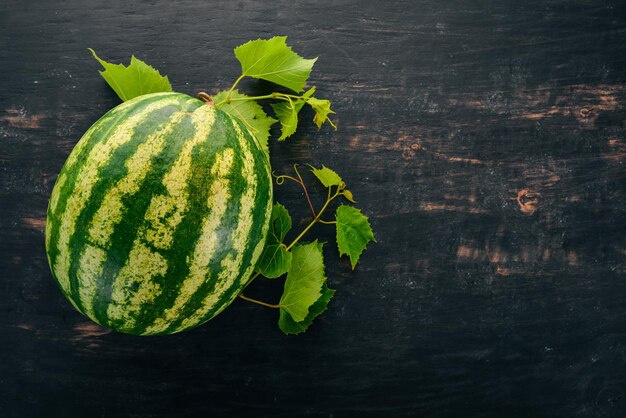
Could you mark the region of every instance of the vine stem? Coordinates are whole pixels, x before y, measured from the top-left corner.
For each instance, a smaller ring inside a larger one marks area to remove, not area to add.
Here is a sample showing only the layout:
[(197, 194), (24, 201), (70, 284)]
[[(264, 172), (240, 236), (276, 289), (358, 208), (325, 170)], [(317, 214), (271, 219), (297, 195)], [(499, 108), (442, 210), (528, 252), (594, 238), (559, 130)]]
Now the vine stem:
[(230, 97), (235, 88), (238, 84), (245, 76), (244, 74), (241, 74), (236, 80), (229, 90), (225, 101), (227, 101), (227, 103), (230, 99)]
[(241, 292), (238, 296), (242, 299), (247, 301), (261, 305), (267, 307), (276, 309), (280, 308), (280, 305), (276, 304), (272, 304), (260, 301), (246, 296), (242, 293)]
[[(237, 296), (245, 300), (252, 301), (252, 300), (244, 295), (243, 296), (243, 291), (258, 277), (260, 276), (260, 273), (257, 272), (252, 276), (248, 282), (241, 291), (239, 295)], [(268, 305), (270, 304), (262, 303), (263, 306)], [(260, 302), (255, 300), (254, 300), (254, 302)]]
[(228, 97), (215, 105), (219, 107), (225, 103), (237, 102), (242, 101), (249, 101), (266, 99), (273, 98), (277, 98), (280, 96), (276, 96), (273, 92), (272, 94), (260, 96), (238, 97), (232, 98)]
[(320, 210), (317, 215), (307, 227), (298, 235), (286, 249), (288, 251), (312, 228), (315, 224), (321, 220), (321, 216), (327, 208), (331, 201), (336, 198), (339, 194), (337, 191), (333, 196), (328, 199)]
[(231, 95), (235, 85), (239, 82), (237, 81), (229, 91), (226, 98), (215, 105), (217, 107), (219, 107), (225, 103), (228, 103), (242, 101), (250, 101), (268, 99), (278, 99), (287, 101), (291, 101), (291, 99), (301, 99), (304, 97), (300, 96), (275, 92), (267, 95), (255, 96), (239, 97), (231, 98), (230, 95)]
[(297, 164), (294, 165), (294, 170), (296, 173), (298, 177), (299, 181), (299, 183), (303, 189), (306, 198), (310, 208), (314, 217), (318, 217), (313, 206), (306, 186), (297, 168)]
[(301, 186), (303, 190), (310, 208), (314, 217), (317, 216), (309, 195), (308, 190), (300, 174), (297, 169), (297, 164), (294, 164), (294, 170), (298, 177), (297, 179), (293, 177), (286, 175), (274, 176), (278, 185), (282, 185), (284, 183), (284, 179), (288, 179), (295, 182)]
[(279, 176), (272, 174), (274, 177), (277, 185), (281, 185), (284, 183), (284, 179), (288, 179), (294, 181), (294, 182), (299, 183), (299, 180), (287, 175), (281, 175)]

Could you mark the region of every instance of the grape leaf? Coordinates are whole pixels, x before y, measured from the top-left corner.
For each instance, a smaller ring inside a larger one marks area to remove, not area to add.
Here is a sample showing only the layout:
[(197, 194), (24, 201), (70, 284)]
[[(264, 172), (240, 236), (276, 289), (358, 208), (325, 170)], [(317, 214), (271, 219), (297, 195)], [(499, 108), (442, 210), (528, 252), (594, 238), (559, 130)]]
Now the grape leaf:
[(301, 92), (317, 59), (304, 59), (294, 52), (286, 43), (287, 36), (277, 36), (267, 40), (259, 39), (248, 42), (235, 48), (234, 53), (241, 64), (242, 75), (265, 80), (281, 85), (297, 92)]
[[(232, 101), (229, 103), (224, 103), (219, 106), (219, 109), (227, 113), (240, 119), (246, 125), (259, 141), (262, 147), (269, 153), (268, 145), (268, 141), (270, 134), (270, 128), (277, 120), (267, 115), (259, 104), (252, 100)], [(226, 99), (228, 92), (222, 90), (212, 97), (214, 102), (218, 104)], [(231, 93), (230, 98), (246, 98), (247, 96), (234, 89)]]
[(262, 253), (256, 266), (256, 271), (269, 279), (278, 278), (288, 271), (292, 261), (292, 254), (284, 248), (274, 235), (269, 234), (267, 237), (263, 252)]
[(365, 249), (368, 242), (376, 242), (373, 232), (366, 216), (361, 213), (359, 209), (346, 205), (342, 205), (337, 208), (336, 215), (336, 238), (340, 255), (347, 254), (350, 258), (352, 269), (354, 269), (363, 250)]
[(282, 141), (294, 134), (297, 128), (297, 124), (298, 120), (297, 115), (299, 111), (303, 106), (304, 102), (300, 100), (294, 101), (289, 100), (289, 101), (271, 104), (272, 107), (281, 125), (281, 135), (277, 140)]
[(314, 97), (310, 97), (307, 102), (313, 109), (315, 111), (315, 115), (313, 121), (317, 125), (318, 129), (322, 126), (324, 122), (328, 121), (332, 127), (336, 130), (337, 128), (335, 125), (328, 117), (329, 114), (335, 114), (335, 112), (330, 109), (331, 104), (329, 100), (318, 99)]
[(333, 296), (336, 290), (329, 289), (326, 284), (324, 284), (321, 291), (321, 295), (317, 301), (310, 307), (307, 315), (303, 321), (298, 322), (294, 321), (290, 314), (280, 308), (279, 327), (285, 334), (298, 334), (305, 331), (311, 324), (314, 318), (318, 316), (325, 311), (330, 300)]
[(298, 121), (298, 114), (302, 108), (305, 102), (305, 99), (311, 96), (315, 91), (315, 87), (313, 87), (303, 94), (302, 99), (291, 100), (271, 104), (281, 125), (281, 136), (277, 139), (281, 141), (292, 135), (296, 132)]
[(172, 88), (167, 76), (162, 76), (159, 71), (133, 56), (131, 56), (131, 61), (129, 66), (127, 67), (122, 64), (111, 64), (99, 58), (93, 49), (89, 48), (95, 59), (103, 66), (105, 70), (99, 72), (123, 102), (138, 96), (151, 93), (164, 92), (171, 92)]
[(297, 323), (304, 321), (307, 317), (311, 307), (321, 296), (322, 288), (327, 279), (324, 274), (324, 268), (322, 248), (323, 244), (316, 241), (306, 244), (299, 244), (293, 247), (292, 251), (293, 257), (284, 286), (284, 291), (279, 303), (280, 309), (289, 315)]
[(275, 203), (273, 207), (270, 221), (272, 225), (271, 231), (277, 238), (281, 242), (283, 241), (287, 233), (292, 227), (292, 220), (287, 210), (283, 205), (279, 203)]
[(322, 165), (322, 169), (317, 169), (312, 166), (310, 166), (314, 175), (318, 178), (325, 187), (338, 186), (342, 186), (343, 182), (340, 176), (334, 171)]
[(292, 254), (286, 249), (282, 243), (286, 234), (291, 228), (292, 223), (291, 218), (286, 208), (279, 203), (275, 203), (273, 207), (270, 223), (270, 228), (263, 251), (256, 266), (256, 271), (264, 276), (268, 278), (277, 278), (287, 272), (291, 264), (292, 258)]

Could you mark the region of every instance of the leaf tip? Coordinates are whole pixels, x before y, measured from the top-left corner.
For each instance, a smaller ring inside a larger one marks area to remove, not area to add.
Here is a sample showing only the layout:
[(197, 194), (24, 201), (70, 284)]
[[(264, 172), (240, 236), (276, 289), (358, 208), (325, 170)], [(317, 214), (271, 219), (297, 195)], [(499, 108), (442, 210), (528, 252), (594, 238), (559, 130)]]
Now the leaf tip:
[(94, 58), (102, 65), (102, 67), (106, 69), (105, 62), (96, 54), (95, 50), (91, 48), (87, 48), (91, 53)]

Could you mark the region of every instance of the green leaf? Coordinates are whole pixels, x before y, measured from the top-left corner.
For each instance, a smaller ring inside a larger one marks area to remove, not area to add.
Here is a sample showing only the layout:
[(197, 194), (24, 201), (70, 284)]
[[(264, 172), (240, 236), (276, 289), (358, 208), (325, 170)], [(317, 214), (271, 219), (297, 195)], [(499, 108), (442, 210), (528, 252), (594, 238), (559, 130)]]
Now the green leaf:
[(277, 139), (280, 141), (284, 140), (295, 133), (297, 129), (298, 119), (298, 114), (304, 105), (305, 104), (305, 100), (315, 92), (315, 87), (313, 87), (304, 93), (301, 99), (294, 100), (290, 98), (286, 101), (271, 104), (281, 125), (281, 136)]
[(281, 242), (283, 241), (286, 235), (292, 226), (292, 220), (287, 210), (283, 205), (279, 203), (275, 203), (273, 207), (272, 213), (270, 221), (272, 226), (271, 227), (271, 231), (277, 238)]
[(347, 254), (350, 258), (352, 269), (354, 269), (363, 250), (365, 249), (368, 242), (376, 242), (375, 238), (367, 217), (363, 215), (359, 209), (346, 205), (342, 205), (337, 208), (336, 215), (336, 237), (340, 255)]
[[(259, 141), (262, 147), (269, 153), (268, 145), (268, 141), (270, 134), (270, 128), (277, 120), (267, 115), (259, 104), (253, 100), (243, 100), (239, 101), (232, 101), (229, 103), (224, 103), (219, 106), (219, 109), (227, 113), (240, 119), (246, 125)], [(225, 100), (228, 95), (228, 91), (221, 91), (212, 97), (215, 104), (217, 104)], [(249, 97), (236, 90), (231, 92), (230, 99)]]
[(340, 176), (334, 171), (322, 165), (322, 169), (316, 169), (315, 167), (311, 166), (312, 171), (314, 175), (318, 178), (325, 187), (338, 186), (342, 186), (343, 182)]
[(265, 80), (281, 85), (297, 92), (301, 92), (317, 59), (305, 59), (292, 51), (291, 47), (286, 45), (287, 36), (277, 36), (267, 40), (258, 39), (244, 44), (235, 48), (234, 53), (241, 64), (242, 75)]
[(270, 228), (263, 251), (256, 266), (256, 271), (264, 276), (268, 278), (275, 278), (279, 277), (288, 271), (292, 261), (292, 254), (286, 249), (282, 243), (287, 233), (291, 228), (292, 223), (291, 218), (286, 208), (277, 202), (273, 207), (270, 223)]
[(356, 201), (354, 200), (352, 192), (346, 189), (342, 191), (343, 196), (348, 200), (353, 203), (356, 203)]
[(256, 271), (269, 279), (278, 278), (287, 272), (292, 262), (292, 254), (283, 247), (276, 239), (274, 235), (268, 235), (263, 252), (262, 253), (256, 266)]
[(281, 136), (277, 139), (281, 142), (296, 132), (298, 119), (297, 115), (304, 102), (299, 100), (297, 101), (288, 100), (290, 101), (270, 104), (272, 107), (281, 125)]
[(328, 121), (332, 127), (336, 130), (337, 128), (335, 125), (328, 117), (329, 114), (334, 114), (336, 113), (330, 109), (331, 104), (329, 100), (318, 99), (314, 97), (310, 97), (307, 102), (313, 109), (315, 111), (315, 115), (313, 120), (316, 125), (320, 129), (324, 122)]
[(326, 284), (324, 284), (321, 291), (321, 295), (317, 301), (309, 308), (309, 312), (303, 321), (298, 322), (294, 321), (290, 314), (282, 309), (280, 309), (279, 326), (282, 331), (286, 334), (298, 334), (305, 331), (311, 324), (314, 318), (315, 318), (325, 311), (330, 300), (333, 296), (336, 290), (329, 289)]
[(299, 244), (293, 247), (292, 253), (293, 257), (284, 286), (284, 291), (279, 303), (280, 309), (291, 316), (292, 320), (298, 323), (303, 321), (308, 317), (311, 306), (321, 297), (322, 288), (327, 279), (324, 274), (324, 268), (322, 248), (322, 244), (316, 241), (306, 244)]
[(171, 92), (172, 88), (167, 76), (162, 76), (159, 71), (133, 56), (131, 56), (131, 61), (129, 66), (127, 67), (122, 64), (111, 64), (99, 58), (93, 49), (89, 48), (95, 59), (103, 66), (105, 70), (99, 72), (102, 76), (117, 94), (123, 102), (138, 96), (151, 93), (164, 92)]

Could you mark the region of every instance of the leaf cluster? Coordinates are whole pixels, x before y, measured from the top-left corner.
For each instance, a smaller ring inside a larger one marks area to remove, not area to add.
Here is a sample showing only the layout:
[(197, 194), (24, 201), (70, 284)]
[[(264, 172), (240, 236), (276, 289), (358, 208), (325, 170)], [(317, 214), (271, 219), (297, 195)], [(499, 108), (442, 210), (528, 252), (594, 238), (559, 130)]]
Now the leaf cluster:
[[(299, 95), (276, 92), (265, 96), (248, 96), (234, 89), (242, 78), (247, 77), (269, 81), (298, 93), (303, 91), (316, 59), (306, 59), (298, 55), (287, 45), (285, 36), (276, 36), (268, 40), (258, 39), (246, 43), (234, 49), (235, 55), (241, 65), (241, 74), (229, 91), (218, 92), (213, 98), (216, 107), (229, 112), (234, 107), (242, 120), (265, 146), (270, 134), (270, 127), (278, 121), (281, 127), (281, 134), (277, 140), (282, 141), (293, 135), (297, 131), (299, 113), (306, 103), (316, 112), (313, 121), (319, 129), (326, 121), (336, 129), (328, 115), (334, 114), (329, 100), (321, 99), (314, 96), (316, 90), (314, 86)], [(270, 117), (255, 101), (264, 99), (274, 100), (270, 105), (276, 118)]]
[[(314, 219), (288, 246), (284, 241), (292, 225), (292, 220), (286, 208), (279, 203), (275, 203), (272, 213), (270, 228), (264, 250), (256, 266), (257, 273), (271, 279), (286, 275), (283, 294), (278, 305), (280, 310), (279, 327), (287, 334), (297, 334), (306, 330), (316, 316), (324, 312), (334, 293), (326, 284), (327, 278), (324, 273), (323, 244), (316, 240), (307, 244), (298, 242), (313, 225), (319, 222), (335, 225), (337, 244), (340, 255), (348, 254), (353, 270), (368, 242), (375, 242), (375, 238), (367, 218), (357, 208), (344, 204), (336, 208), (335, 221), (323, 221), (322, 216), (328, 212), (330, 202), (341, 196), (354, 203), (353, 196), (339, 175), (328, 167), (323, 166), (319, 169), (311, 166), (311, 172), (327, 190), (327, 200), (318, 212), (313, 209)], [(308, 190), (296, 168), (297, 177), (285, 176), (277, 176), (278, 184), (282, 184), (283, 179), (290, 179), (301, 185), (308, 198)]]

